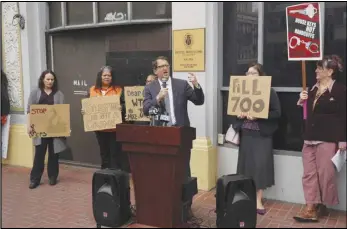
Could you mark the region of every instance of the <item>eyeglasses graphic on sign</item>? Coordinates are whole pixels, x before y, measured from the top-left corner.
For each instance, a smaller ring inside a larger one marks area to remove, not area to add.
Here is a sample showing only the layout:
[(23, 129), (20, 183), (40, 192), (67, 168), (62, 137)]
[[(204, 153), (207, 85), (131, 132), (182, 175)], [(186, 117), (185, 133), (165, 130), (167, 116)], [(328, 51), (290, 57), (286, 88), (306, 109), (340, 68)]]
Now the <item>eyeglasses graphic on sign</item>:
[(312, 4), (309, 4), (305, 9), (297, 10), (292, 10), (288, 12), (293, 14), (296, 13), (297, 13), (308, 16), (308, 17), (312, 19), (318, 11)]
[(289, 47), (292, 49), (294, 49), (301, 44), (304, 44), (307, 50), (311, 52), (312, 53), (319, 53), (319, 49), (318, 44), (315, 43), (310, 41), (306, 42), (298, 37), (297, 36), (293, 36), (292, 38), (291, 36), (289, 43)]

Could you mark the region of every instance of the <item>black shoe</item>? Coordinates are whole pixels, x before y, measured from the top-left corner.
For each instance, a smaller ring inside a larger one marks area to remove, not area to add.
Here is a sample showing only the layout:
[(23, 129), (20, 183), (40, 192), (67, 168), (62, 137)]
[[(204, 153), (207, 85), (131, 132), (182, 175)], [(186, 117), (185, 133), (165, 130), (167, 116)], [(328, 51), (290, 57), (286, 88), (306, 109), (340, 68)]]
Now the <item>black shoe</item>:
[(57, 183), (57, 179), (55, 178), (50, 178), (49, 180), (49, 184), (52, 186), (56, 185)]
[(30, 182), (29, 189), (33, 189), (37, 188), (40, 184), (39, 182)]

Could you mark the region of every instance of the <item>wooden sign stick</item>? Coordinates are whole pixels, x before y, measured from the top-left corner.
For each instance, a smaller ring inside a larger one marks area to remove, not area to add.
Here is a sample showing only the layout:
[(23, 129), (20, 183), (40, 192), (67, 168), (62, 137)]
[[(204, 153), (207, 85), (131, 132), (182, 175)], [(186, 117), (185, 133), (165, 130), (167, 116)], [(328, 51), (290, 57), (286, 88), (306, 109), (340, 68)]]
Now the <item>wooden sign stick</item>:
[[(306, 85), (307, 80), (306, 71), (306, 63), (304, 59), (302, 62), (302, 84), (303, 90), (306, 90), (307, 86)], [(305, 100), (303, 104), (303, 119), (306, 120), (307, 116), (307, 100)]]
[(306, 90), (306, 81), (307, 83), (306, 76), (306, 63), (304, 59), (302, 62), (302, 82), (303, 90)]

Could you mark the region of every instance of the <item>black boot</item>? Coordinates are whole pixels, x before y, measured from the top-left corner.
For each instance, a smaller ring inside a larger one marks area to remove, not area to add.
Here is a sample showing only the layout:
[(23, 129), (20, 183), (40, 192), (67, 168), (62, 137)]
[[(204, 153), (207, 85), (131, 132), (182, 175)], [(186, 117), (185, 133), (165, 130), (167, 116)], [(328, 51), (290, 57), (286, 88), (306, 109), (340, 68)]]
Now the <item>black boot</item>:
[(40, 184), (39, 182), (31, 181), (29, 187), (29, 189), (33, 189), (37, 188)]
[(49, 183), (52, 187), (53, 186), (57, 184), (57, 178), (49, 178)]

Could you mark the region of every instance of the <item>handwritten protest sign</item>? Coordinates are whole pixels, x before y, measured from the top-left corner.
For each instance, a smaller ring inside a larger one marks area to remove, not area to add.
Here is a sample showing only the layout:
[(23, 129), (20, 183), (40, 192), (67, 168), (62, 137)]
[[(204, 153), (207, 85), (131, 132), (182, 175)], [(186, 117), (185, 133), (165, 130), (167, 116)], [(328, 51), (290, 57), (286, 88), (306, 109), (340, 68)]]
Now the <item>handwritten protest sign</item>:
[(116, 128), (116, 124), (122, 123), (121, 107), (120, 102), (120, 95), (115, 96), (93, 97), (82, 100), (82, 108), (85, 113), (83, 117), (84, 123), (84, 129), (86, 132), (91, 131), (96, 131)]
[(51, 137), (66, 137), (70, 136), (70, 104), (57, 104), (53, 105), (30, 105), (30, 124), (32, 132), (30, 133), (30, 137), (40, 137), (44, 138)]
[(135, 86), (133, 87), (126, 87), (124, 88), (125, 96), (126, 116), (126, 120), (129, 121), (150, 121), (148, 117), (144, 116), (143, 111), (144, 90), (144, 86)]
[(229, 97), (228, 102), (228, 106), (227, 115), (238, 115), (242, 112), (248, 113), (249, 112), (252, 117), (258, 118), (262, 118), (267, 119), (269, 110), (269, 104), (271, 85), (271, 76), (253, 76), (231, 76), (230, 79)]

